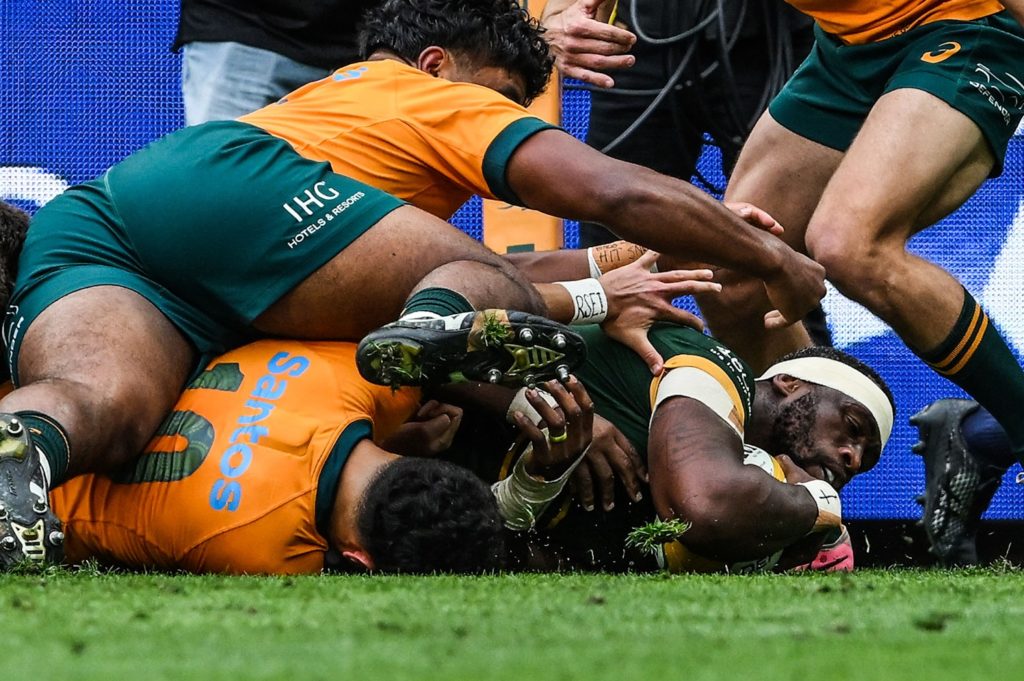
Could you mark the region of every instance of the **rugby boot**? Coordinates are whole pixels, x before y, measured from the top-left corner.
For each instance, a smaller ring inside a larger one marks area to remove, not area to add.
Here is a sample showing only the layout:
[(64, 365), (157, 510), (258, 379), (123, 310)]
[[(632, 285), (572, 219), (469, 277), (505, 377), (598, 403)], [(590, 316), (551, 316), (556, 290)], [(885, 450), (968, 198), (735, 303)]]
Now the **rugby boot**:
[(963, 420), (980, 407), (976, 401), (960, 399), (942, 399), (928, 405), (909, 420), (918, 429), (920, 439), (912, 448), (913, 452), (922, 456), (924, 461), (926, 486), (924, 494), (917, 500), (923, 507), (922, 523), (933, 553), (943, 565), (961, 566), (977, 564), (976, 535), (981, 519), (1000, 483), (1005, 470), (1000, 467), (978, 461), (967, 448), (961, 429)]
[(28, 564), (60, 563), (63, 558), (64, 537), (60, 521), (51, 510), (39, 454), (26, 427), (16, 415), (0, 413), (0, 570), (7, 570)]
[(396, 321), (369, 334), (360, 342), (356, 357), (358, 369), (364, 378), (373, 383), (392, 387), (433, 385), (462, 381), (479, 381), (512, 386), (532, 385), (551, 379), (566, 380), (574, 368), (582, 364), (586, 355), (586, 347), (582, 338), (566, 326), (542, 317), (521, 312), (492, 309), (432, 318)]

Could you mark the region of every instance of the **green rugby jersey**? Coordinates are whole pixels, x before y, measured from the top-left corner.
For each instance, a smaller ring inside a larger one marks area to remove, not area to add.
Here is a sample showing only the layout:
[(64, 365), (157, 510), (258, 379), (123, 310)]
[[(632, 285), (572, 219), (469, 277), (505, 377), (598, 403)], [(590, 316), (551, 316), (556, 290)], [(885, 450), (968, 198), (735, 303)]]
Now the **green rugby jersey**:
[[(597, 325), (576, 328), (587, 342), (588, 356), (585, 366), (576, 371), (594, 402), (597, 413), (617, 426), (635, 446), (642, 456), (646, 457), (650, 419), (660, 377), (653, 376), (644, 361), (632, 350), (606, 336)], [(718, 341), (691, 328), (665, 323), (657, 323), (649, 330), (649, 338), (664, 359), (666, 368), (692, 367), (703, 370), (718, 381), (734, 401), (738, 429), (743, 432), (750, 415), (754, 392), (754, 375), (747, 364)]]

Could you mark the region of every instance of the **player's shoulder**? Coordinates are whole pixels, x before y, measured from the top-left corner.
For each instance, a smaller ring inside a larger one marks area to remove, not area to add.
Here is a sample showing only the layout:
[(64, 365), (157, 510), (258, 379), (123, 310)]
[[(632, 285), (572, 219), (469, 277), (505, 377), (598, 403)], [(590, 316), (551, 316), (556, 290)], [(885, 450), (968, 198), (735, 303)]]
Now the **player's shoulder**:
[(652, 343), (665, 359), (670, 361), (666, 366), (670, 366), (672, 358), (698, 357), (708, 360), (738, 380), (752, 380), (753, 373), (749, 366), (739, 355), (713, 337), (700, 332), (692, 328), (668, 323), (658, 323), (651, 327), (648, 335)]
[[(259, 370), (264, 368), (274, 374), (285, 374), (296, 377), (305, 373), (315, 364), (328, 364), (340, 360), (339, 355), (344, 356), (345, 350), (342, 343), (331, 344), (292, 340), (269, 339), (256, 341), (229, 351), (211, 363), (211, 367), (221, 364), (236, 364), (246, 373)], [(354, 357), (354, 346), (347, 352)], [(332, 345), (340, 346), (336, 348), (326, 347)]]
[(754, 374), (748, 365), (735, 353), (720, 342), (693, 329), (673, 325), (661, 324), (651, 328), (649, 335), (652, 343), (664, 357), (666, 370), (658, 380), (656, 393), (652, 391), (652, 401), (656, 405), (673, 396), (689, 397), (704, 403), (729, 423), (742, 435), (752, 411), (755, 387)]

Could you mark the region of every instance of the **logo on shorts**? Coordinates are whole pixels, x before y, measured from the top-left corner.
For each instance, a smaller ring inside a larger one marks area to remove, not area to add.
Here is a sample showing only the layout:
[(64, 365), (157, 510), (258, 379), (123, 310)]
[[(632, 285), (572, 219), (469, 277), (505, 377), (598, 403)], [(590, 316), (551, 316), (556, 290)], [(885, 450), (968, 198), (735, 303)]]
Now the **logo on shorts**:
[(309, 207), (314, 206), (319, 209), (325, 208), (325, 202), (338, 198), (340, 194), (336, 189), (326, 186), (326, 182), (320, 181), (311, 188), (305, 189), (303, 194), (292, 198), (282, 206), (296, 222), (302, 222), (305, 217), (313, 216), (314, 210)]
[[(312, 190), (305, 190), (305, 199), (298, 197), (292, 197), (291, 202), (303, 212), (309, 216), (308, 223), (285, 242), (289, 249), (293, 249), (302, 243), (366, 196), (365, 192), (358, 191), (330, 207), (323, 201), (333, 201), (342, 195), (333, 188), (324, 189), (325, 182), (318, 182)], [(297, 221), (302, 222), (302, 216), (289, 202), (282, 206)], [(318, 213), (310, 208), (310, 204), (324, 210)]]
[(930, 63), (939, 63), (947, 59), (961, 50), (961, 45), (953, 40), (942, 44), (934, 51), (924, 53), (921, 57), (921, 60)]
[(1008, 72), (1004, 72), (1002, 77), (996, 75), (984, 64), (978, 63), (974, 73), (982, 75), (977, 81), (973, 80), (969, 81), (971, 86), (978, 90), (1000, 113), (1006, 125), (1010, 125), (1013, 118), (1012, 109), (1020, 111), (1024, 108), (1024, 83)]

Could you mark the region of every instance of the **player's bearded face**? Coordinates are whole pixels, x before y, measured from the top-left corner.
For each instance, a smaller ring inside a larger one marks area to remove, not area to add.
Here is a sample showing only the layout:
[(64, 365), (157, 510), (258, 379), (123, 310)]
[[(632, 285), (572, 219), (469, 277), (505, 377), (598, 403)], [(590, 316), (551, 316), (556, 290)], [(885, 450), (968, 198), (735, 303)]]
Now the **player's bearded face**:
[(771, 442), (773, 453), (789, 455), (792, 461), (811, 475), (840, 489), (858, 472), (869, 469), (878, 458), (879, 446), (875, 435), (875, 446), (871, 447), (870, 438), (865, 439), (858, 428), (851, 430), (853, 421), (841, 405), (829, 396), (822, 397), (822, 388), (808, 392), (781, 407), (777, 418), (772, 427)]
[(792, 401), (783, 405), (772, 427), (771, 442), (773, 453), (789, 455), (795, 463), (801, 466), (815, 457), (813, 431), (818, 409), (818, 400), (815, 392), (809, 392)]

